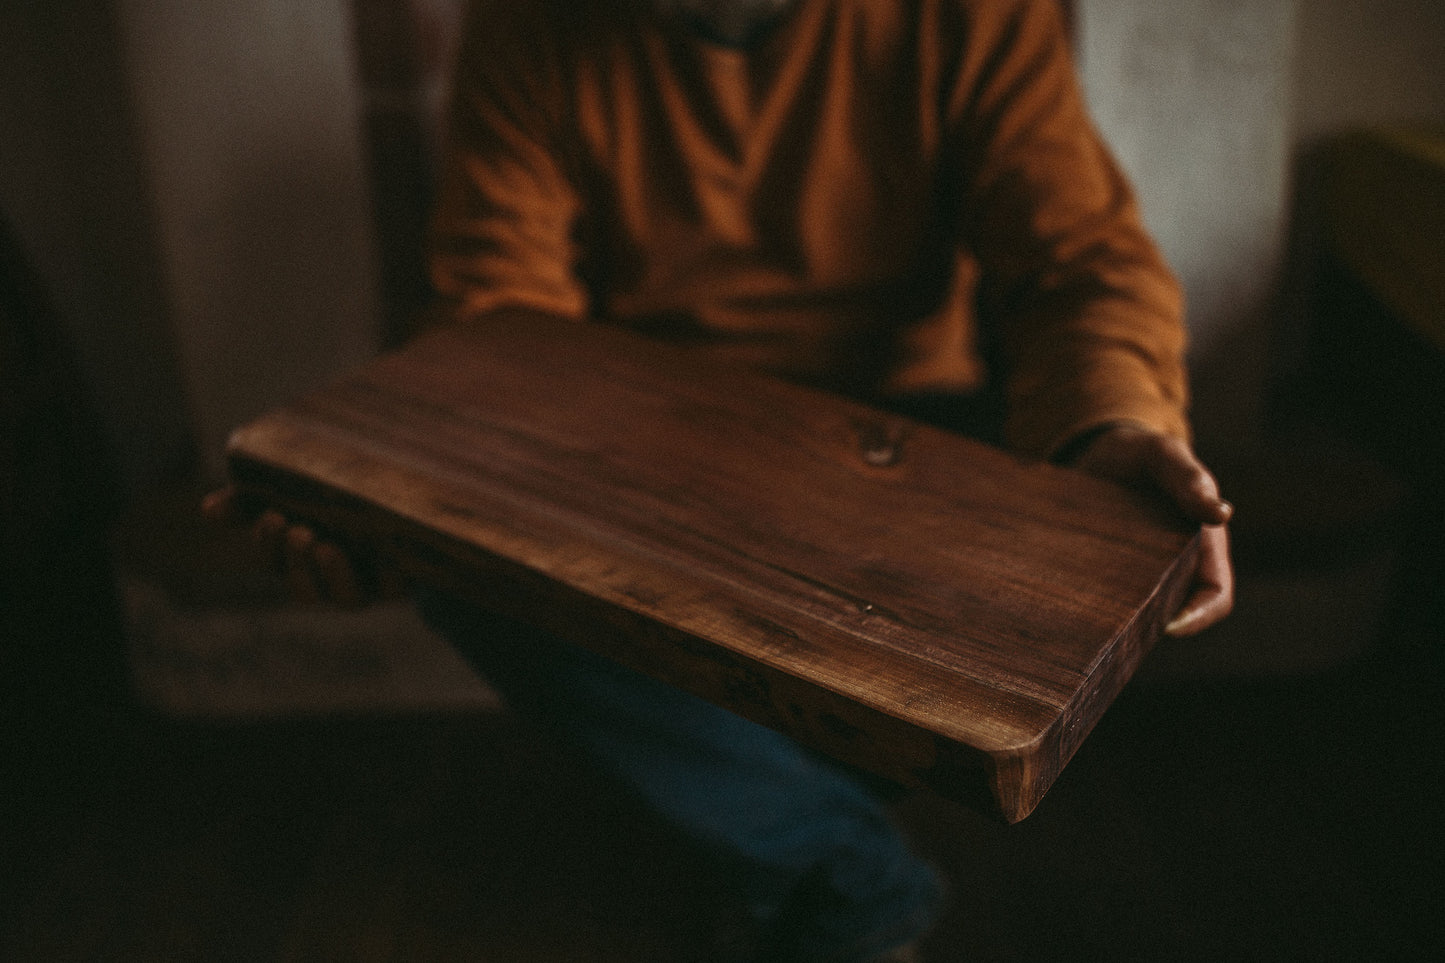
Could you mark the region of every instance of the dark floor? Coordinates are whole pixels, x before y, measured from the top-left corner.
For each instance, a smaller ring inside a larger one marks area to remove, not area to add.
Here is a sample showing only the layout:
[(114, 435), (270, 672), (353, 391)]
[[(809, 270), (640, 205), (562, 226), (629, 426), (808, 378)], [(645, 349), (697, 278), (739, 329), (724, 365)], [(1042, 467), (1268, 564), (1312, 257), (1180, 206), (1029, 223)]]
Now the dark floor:
[[(613, 792), (505, 715), (313, 721), (202, 727), (133, 714), (71, 784), (56, 779), (50, 793), (6, 823), (0, 960), (294, 960), (683, 961), (695, 959), (726, 902), (688, 849)], [(1132, 688), (1118, 701), (1033, 816), (1009, 829), (922, 794), (900, 804), (900, 820), (952, 881), (952, 908), (928, 944), (929, 960), (1121, 960), (1426, 959), (1442, 943), (1442, 686), (1435, 658), (1403, 644), (1327, 674), (1271, 681), (1157, 684)]]
[[(1, 744), (30, 747), (0, 771), (0, 961), (658, 961), (697, 962), (730, 911), (724, 885), (687, 846), (569, 756), (505, 714), (395, 715), (225, 725), (189, 723), (128, 707), (85, 719), (71, 706), (22, 714), (57, 727)], [(1435, 960), (1445, 948), (1445, 845), (1441, 793), (1445, 780), (1445, 646), (1437, 597), (1428, 620), (1394, 619), (1367, 648), (1350, 645), (1373, 616), (1350, 622), (1346, 612), (1371, 612), (1364, 567), (1342, 557), (1306, 573), (1296, 560), (1265, 557), (1240, 526), (1241, 604), (1229, 639), (1156, 653), (1106, 716), (1032, 816), (1009, 828), (922, 793), (899, 804), (898, 819), (951, 882), (951, 908), (926, 945), (926, 960)], [(193, 554), (169, 535), (152, 555), (176, 562)], [(33, 681), (0, 680), (0, 693), (33, 693)], [(1408, 597), (1433, 599), (1431, 585), (1415, 584)], [(1243, 679), (1217, 669), (1221, 661), (1248, 669)], [(1212, 652), (1213, 669), (1188, 655)]]

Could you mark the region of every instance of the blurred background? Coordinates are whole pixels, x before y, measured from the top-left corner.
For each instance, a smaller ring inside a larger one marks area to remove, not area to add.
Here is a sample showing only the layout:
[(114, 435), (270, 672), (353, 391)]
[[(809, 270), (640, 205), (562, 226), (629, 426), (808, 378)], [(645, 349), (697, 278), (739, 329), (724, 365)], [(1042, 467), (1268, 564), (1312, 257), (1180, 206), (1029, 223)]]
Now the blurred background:
[[(715, 884), (697, 857), (611, 787), (519, 724), (403, 604), (336, 614), (288, 606), (245, 538), (205, 528), (194, 512), (199, 495), (222, 480), (224, 439), (234, 426), (395, 344), (426, 295), (418, 249), (462, 0), (7, 0), (0, 8), (0, 734), (0, 959), (303, 959), (688, 960), (719, 914)], [(1202, 638), (1159, 648), (1033, 817), (1008, 830), (930, 798), (907, 799), (899, 816), (954, 881), (955, 908), (929, 948), (936, 959), (1430, 958), (1440, 945), (1441, 649), (1445, 614), (1445, 5), (1435, 0), (1075, 0), (1070, 11), (1078, 60), (1095, 118), (1138, 187), (1148, 222), (1187, 287), (1199, 447), (1237, 506), (1238, 613)]]

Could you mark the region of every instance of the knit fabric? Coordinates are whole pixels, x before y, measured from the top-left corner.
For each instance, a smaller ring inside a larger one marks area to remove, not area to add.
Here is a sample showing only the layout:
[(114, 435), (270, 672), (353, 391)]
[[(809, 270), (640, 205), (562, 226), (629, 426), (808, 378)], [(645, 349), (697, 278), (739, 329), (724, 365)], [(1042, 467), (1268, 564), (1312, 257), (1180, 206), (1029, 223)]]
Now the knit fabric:
[(1141, 225), (1133, 193), (1089, 120), (1054, 0), (800, 0), (745, 50), (712, 42), (641, 0), (483, 0), (470, 19), (457, 81), (450, 147), (432, 234), (432, 281), (454, 310), (468, 316), (517, 306), (638, 328), (716, 356), (866, 399), (936, 392), (970, 393), (997, 377), (1007, 399), (1006, 439), (1021, 452), (1044, 456), (1089, 427), (1121, 419), (1186, 436), (1180, 289)]

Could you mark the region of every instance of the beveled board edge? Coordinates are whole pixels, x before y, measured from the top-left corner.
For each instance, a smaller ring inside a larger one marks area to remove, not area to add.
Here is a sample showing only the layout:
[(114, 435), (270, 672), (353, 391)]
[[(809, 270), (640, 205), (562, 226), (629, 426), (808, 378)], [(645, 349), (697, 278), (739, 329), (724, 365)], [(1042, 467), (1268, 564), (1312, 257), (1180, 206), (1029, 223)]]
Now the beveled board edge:
[(979, 810), (1007, 815), (991, 786), (992, 759), (977, 749), (941, 737), (678, 628), (664, 624), (541, 575), (523, 565), (399, 516), (355, 494), (338, 494), (323, 483), (251, 458), (234, 442), (227, 456), (237, 491), (245, 502), (273, 507), (326, 533), (343, 533), (348, 544), (382, 553), (407, 576), (530, 624), (789, 735), (819, 752), (908, 786), (937, 786), (948, 796)]
[(1031, 813), (1162, 635), (1163, 628), (1184, 601), (1191, 586), (1201, 544), (1200, 534), (1194, 536), (1175, 560), (1154, 591), (1121, 632), (1100, 655), (1087, 679), (1077, 690), (1074, 697), (1035, 745), (992, 754), (992, 784), (1004, 818), (1013, 824)]
[(271, 463), (246, 449), (247, 430), (233, 434), (227, 453), (231, 473), (242, 500), (271, 507), (393, 561), (406, 575), (540, 628), (798, 739), (819, 752), (907, 786), (922, 787), (1011, 823), (1023, 819), (1035, 808), (1097, 720), (1135, 671), (1187, 589), (1199, 540), (1193, 540), (1145, 605), (1103, 655), (1073, 701), (1034, 743), (991, 752), (948, 738), (865, 705), (704, 638), (544, 576), (516, 562), (402, 516), (356, 493), (341, 493), (326, 482)]

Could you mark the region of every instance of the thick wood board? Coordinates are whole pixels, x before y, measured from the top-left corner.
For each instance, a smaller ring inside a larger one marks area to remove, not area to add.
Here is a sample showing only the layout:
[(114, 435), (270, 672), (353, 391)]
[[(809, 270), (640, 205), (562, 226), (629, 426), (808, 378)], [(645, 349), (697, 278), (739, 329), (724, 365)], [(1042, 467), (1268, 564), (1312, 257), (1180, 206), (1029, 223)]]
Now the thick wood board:
[(235, 432), (229, 448), (230, 469), (242, 493), (393, 558), (413, 575), (523, 619), (784, 732), (821, 751), (903, 783), (924, 786), (1015, 821), (1028, 815), (1139, 664), (1186, 590), (1197, 550), (1197, 533), (1153, 499), (1065, 469), (1025, 461), (971, 440), (770, 377), (697, 359), (684, 350), (603, 325), (532, 319), (443, 329)]

